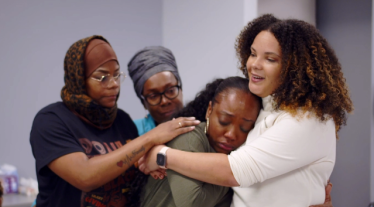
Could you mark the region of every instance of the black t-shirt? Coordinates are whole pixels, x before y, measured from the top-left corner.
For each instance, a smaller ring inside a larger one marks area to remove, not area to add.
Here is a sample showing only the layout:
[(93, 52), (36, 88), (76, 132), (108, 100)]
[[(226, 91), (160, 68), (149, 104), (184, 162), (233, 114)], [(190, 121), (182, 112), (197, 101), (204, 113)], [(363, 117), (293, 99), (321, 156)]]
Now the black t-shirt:
[(57, 102), (46, 107), (39, 111), (35, 117), (30, 135), (30, 142), (32, 147), (32, 151), (36, 161), (36, 169), (39, 188), (39, 193), (37, 197), (37, 206), (48, 206), (52, 207), (65, 206), (97, 207), (106, 206), (119, 206), (123, 207), (130, 189), (131, 182), (134, 178), (136, 169), (133, 167), (112, 181), (90, 192), (86, 193), (74, 187), (51, 171), (47, 165), (55, 159), (70, 153), (77, 152), (82, 152), (90, 157), (106, 154), (117, 149), (138, 136), (136, 127), (128, 114), (118, 108), (117, 116), (113, 124), (110, 128), (104, 130), (100, 130), (86, 123), (73, 113), (61, 102)]

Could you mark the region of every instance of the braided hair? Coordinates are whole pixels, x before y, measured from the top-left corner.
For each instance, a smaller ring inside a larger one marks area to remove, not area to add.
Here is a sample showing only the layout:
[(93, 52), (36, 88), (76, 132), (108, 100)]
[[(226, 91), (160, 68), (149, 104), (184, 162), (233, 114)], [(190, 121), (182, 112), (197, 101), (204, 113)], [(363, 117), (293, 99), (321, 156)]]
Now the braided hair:
[[(248, 86), (249, 80), (245, 78), (239, 77), (229, 77), (225, 79), (218, 78), (207, 84), (205, 88), (198, 93), (193, 101), (189, 102), (182, 110), (177, 113), (174, 117), (187, 117), (194, 116), (198, 120), (202, 122), (206, 122), (206, 117), (205, 117), (209, 103), (211, 100), (213, 105), (218, 102), (217, 97), (221, 94), (229, 89), (234, 88), (239, 89), (249, 94), (253, 95), (249, 90)], [(142, 188), (144, 187), (147, 181), (148, 175), (145, 175), (137, 169), (133, 172), (136, 174), (134, 179), (131, 184), (131, 189), (128, 195), (128, 200), (125, 206), (135, 207), (140, 205), (140, 196)], [(260, 98), (256, 96), (260, 102), (261, 104)]]
[[(208, 106), (210, 101), (212, 102), (212, 107), (215, 103), (219, 103), (217, 98), (221, 93), (225, 92), (229, 89), (235, 88), (240, 90), (246, 93), (253, 95), (249, 90), (248, 86), (249, 80), (241, 77), (236, 76), (234, 77), (229, 77), (225, 79), (218, 78), (207, 84), (206, 83), (206, 87), (197, 94), (194, 100), (190, 101), (175, 117), (188, 117), (192, 116), (201, 121), (202, 122), (206, 122), (206, 114)], [(261, 106), (261, 98), (256, 96), (260, 104)]]

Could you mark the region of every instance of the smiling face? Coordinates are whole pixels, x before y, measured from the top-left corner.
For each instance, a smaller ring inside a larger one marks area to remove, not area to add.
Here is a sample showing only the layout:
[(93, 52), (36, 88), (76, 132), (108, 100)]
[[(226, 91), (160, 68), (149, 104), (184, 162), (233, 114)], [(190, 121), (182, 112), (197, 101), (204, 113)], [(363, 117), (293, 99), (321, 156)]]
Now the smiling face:
[[(113, 80), (112, 77), (116, 76), (120, 73), (118, 64), (116, 60), (112, 60), (105, 63), (100, 66), (86, 79), (86, 88), (88, 96), (89, 96), (101, 106), (110, 108), (115, 106), (120, 89), (120, 84)], [(98, 79), (108, 74), (111, 79), (107, 87), (103, 87), (101, 83), (93, 79)]]
[(260, 109), (260, 103), (257, 97), (253, 95), (236, 88), (229, 88), (218, 95), (216, 103), (212, 106), (212, 101), (209, 105), (206, 116), (209, 120), (209, 125), (207, 128), (207, 134), (210, 145), (214, 148), (216, 152), (228, 154), (242, 145), (246, 140), (249, 131), (253, 128)]
[[(157, 124), (159, 124), (170, 120), (177, 112), (183, 108), (183, 94), (181, 89), (180, 89), (177, 97), (172, 99), (168, 99), (162, 94), (161, 101), (158, 105), (151, 105), (146, 102), (144, 103), (146, 108), (149, 112)], [(145, 83), (143, 89), (143, 95), (144, 97), (148, 96), (153, 93), (162, 93), (167, 89), (174, 86), (178, 86), (178, 81), (172, 73), (168, 71), (162, 71), (164, 72), (157, 73), (149, 78)]]
[(276, 89), (279, 85), (280, 76), (281, 70), (282, 64), (281, 66), (282, 59), (281, 48), (278, 42), (272, 33), (268, 31), (262, 31), (255, 38), (251, 47), (251, 54), (247, 60), (247, 64), (248, 76), (250, 81), (249, 86), (250, 91), (260, 97), (265, 97), (272, 94)]

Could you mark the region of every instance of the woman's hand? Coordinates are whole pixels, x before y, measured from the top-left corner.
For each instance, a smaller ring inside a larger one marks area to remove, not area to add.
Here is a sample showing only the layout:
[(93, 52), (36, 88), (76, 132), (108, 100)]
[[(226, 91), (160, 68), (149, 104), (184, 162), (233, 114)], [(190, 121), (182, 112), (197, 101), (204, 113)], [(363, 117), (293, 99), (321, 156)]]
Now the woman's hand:
[(331, 193), (330, 195), (332, 188), (332, 184), (329, 180), (328, 183), (326, 187), (325, 186), (325, 191), (326, 197), (325, 195), (325, 200), (324, 204), (318, 205), (314, 205), (309, 207), (333, 207), (331, 197)]
[(146, 161), (146, 155), (145, 155), (141, 157), (138, 162), (139, 168), (140, 171), (147, 175), (149, 174), (155, 179), (162, 179), (166, 176), (167, 176), (166, 170), (160, 168), (154, 171), (149, 171), (147, 167), (146, 166), (145, 159)]
[(179, 117), (179, 118), (168, 121), (160, 124), (155, 128), (145, 134), (145, 136), (149, 137), (155, 146), (156, 145), (163, 144), (171, 140), (177, 136), (184, 133), (191, 131), (195, 128), (195, 125), (199, 125), (200, 121), (195, 119), (195, 117)]
[[(161, 170), (160, 172), (163, 172), (161, 168), (160, 169), (156, 162), (157, 153), (161, 150), (161, 148), (165, 146), (166, 145), (158, 145), (149, 150), (147, 154), (146, 154), (141, 158), (140, 158), (138, 162), (139, 166), (139, 170), (143, 172), (145, 174), (149, 174), (152, 172), (156, 171)], [(152, 173), (155, 175), (156, 175), (156, 173)], [(158, 172), (157, 175), (159, 175)], [(166, 176), (166, 171), (165, 174)]]
[(166, 177), (166, 171), (163, 169), (158, 169), (158, 170), (150, 172), (150, 174), (153, 178), (157, 180), (158, 179), (164, 179), (162, 178)]

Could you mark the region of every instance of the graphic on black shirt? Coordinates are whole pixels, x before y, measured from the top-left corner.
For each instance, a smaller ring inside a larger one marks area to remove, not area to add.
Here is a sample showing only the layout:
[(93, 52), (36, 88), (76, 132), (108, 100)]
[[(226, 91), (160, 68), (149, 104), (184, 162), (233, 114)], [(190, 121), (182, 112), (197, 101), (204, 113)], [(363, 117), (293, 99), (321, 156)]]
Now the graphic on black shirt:
[[(133, 179), (134, 181), (135, 173), (136, 168), (132, 167), (125, 172), (120, 175), (120, 176), (95, 190), (86, 193), (82, 191), (81, 207), (121, 207), (125, 206), (127, 198), (126, 199), (127, 194), (130, 189), (130, 184)], [(122, 146), (122, 142), (118, 141), (106, 143), (106, 142), (101, 143), (96, 141), (91, 141), (86, 138), (80, 138), (79, 141), (85, 152), (89, 158), (106, 154), (117, 149)], [(128, 142), (132, 140), (127, 140)]]
[[(108, 206), (119, 206), (123, 207), (125, 202), (127, 204), (138, 202), (138, 191), (141, 187), (131, 187), (131, 185), (138, 186), (135, 178), (140, 175), (138, 170), (133, 166), (115, 179), (100, 187), (88, 193), (84, 193), (79, 189), (62, 179), (48, 168), (48, 164), (54, 160), (69, 153), (82, 152), (86, 154), (89, 159), (106, 154), (118, 149), (124, 145), (130, 140), (135, 139), (138, 135), (136, 127), (127, 113), (118, 109), (116, 118), (113, 124), (110, 128), (103, 130), (95, 128), (83, 121), (72, 112), (61, 102), (58, 102), (47, 106), (38, 112), (34, 120), (30, 135), (30, 143), (32, 147), (32, 151), (35, 158), (37, 175), (39, 187), (39, 193), (37, 199), (38, 206), (54, 207), (77, 206), (89, 207)], [(119, 168), (115, 164), (112, 168)]]

